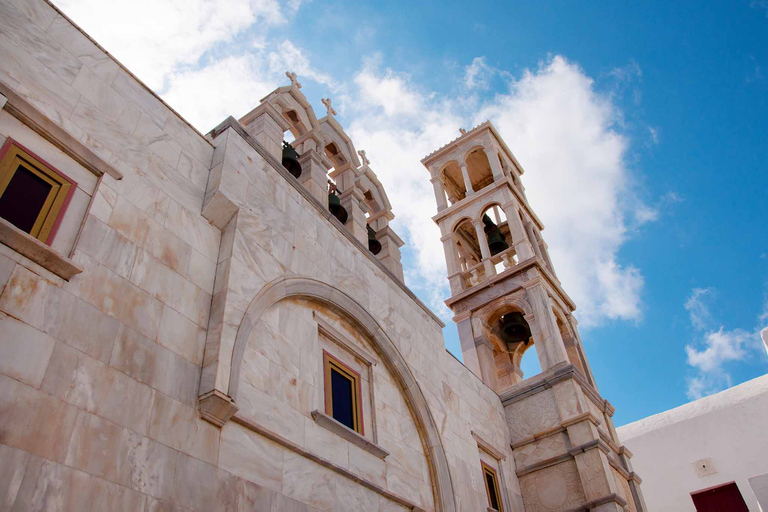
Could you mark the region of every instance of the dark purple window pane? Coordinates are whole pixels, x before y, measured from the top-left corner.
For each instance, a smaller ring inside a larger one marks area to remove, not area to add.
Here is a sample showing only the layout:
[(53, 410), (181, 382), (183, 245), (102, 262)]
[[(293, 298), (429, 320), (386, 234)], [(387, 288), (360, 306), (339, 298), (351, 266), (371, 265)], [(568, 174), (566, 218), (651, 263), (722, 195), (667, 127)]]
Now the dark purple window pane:
[(334, 369), (331, 369), (331, 383), (333, 406), (333, 418), (353, 430), (354, 428), (353, 382)]
[(20, 165), (0, 198), (0, 216), (21, 230), (30, 233), (41, 210), (50, 192), (52, 185), (48, 183), (24, 167)]
[(485, 472), (487, 482), (487, 486), (489, 491), (490, 497), (490, 505), (492, 509), (496, 510), (500, 510), (498, 500), (498, 493), (496, 487), (496, 482), (494, 476), (488, 472)]

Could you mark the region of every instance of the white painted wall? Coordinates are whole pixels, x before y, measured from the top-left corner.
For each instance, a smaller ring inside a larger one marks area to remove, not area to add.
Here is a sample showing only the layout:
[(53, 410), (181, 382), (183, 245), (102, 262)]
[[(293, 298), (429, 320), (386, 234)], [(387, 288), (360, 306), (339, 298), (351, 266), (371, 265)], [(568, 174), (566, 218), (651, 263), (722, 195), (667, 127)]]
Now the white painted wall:
[(751, 512), (760, 512), (758, 502), (748, 479), (768, 473), (768, 375), (765, 375), (722, 392), (616, 429), (620, 439), (633, 453), (632, 463), (636, 472), (643, 477), (642, 490), (649, 510), (656, 512), (696, 512), (689, 493), (735, 481)]

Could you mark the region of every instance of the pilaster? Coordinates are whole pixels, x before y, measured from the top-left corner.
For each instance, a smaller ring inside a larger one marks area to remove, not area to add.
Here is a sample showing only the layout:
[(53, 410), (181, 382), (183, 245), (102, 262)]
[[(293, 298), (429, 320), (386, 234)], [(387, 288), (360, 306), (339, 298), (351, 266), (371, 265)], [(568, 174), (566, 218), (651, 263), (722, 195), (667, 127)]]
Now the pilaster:
[(376, 239), (381, 243), (382, 249), (376, 256), (400, 281), (404, 280), (400, 249), (404, 244), (404, 242), (388, 225), (376, 232)]
[(341, 204), (346, 210), (348, 215), (348, 219), (345, 226), (353, 235), (357, 239), (366, 246), (368, 238), (367, 229), (367, 220), (365, 216), (363, 193), (357, 187), (351, 187), (341, 192), (340, 198)]
[(279, 161), (282, 159), (282, 148), (283, 134), (290, 128), (290, 124), (282, 116), (270, 103), (264, 102), (243, 117), (239, 121), (244, 127), (247, 133), (254, 137), (269, 153)]
[(297, 158), (302, 168), (302, 172), (298, 180), (326, 209), (328, 206), (328, 186), (327, 171), (331, 166), (326, 157), (321, 155), (315, 149), (308, 149)]

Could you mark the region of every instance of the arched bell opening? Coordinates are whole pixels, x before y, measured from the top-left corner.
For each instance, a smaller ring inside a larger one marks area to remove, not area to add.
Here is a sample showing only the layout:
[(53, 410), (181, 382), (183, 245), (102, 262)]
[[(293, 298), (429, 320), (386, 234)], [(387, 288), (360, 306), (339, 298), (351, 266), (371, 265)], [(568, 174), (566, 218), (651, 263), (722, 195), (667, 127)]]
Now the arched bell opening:
[(340, 170), (347, 165), (348, 162), (335, 143), (331, 142), (325, 146), (324, 151), (326, 155), (332, 162), (335, 170)]
[(493, 172), (489, 160), (483, 147), (477, 147), (469, 151), (465, 158), (466, 165), (472, 187), (475, 192), (479, 191), (494, 182)]
[(480, 245), (477, 237), (475, 228), (470, 219), (464, 219), (456, 225), (452, 234), (457, 252), (459, 267), (460, 271), (466, 271), (480, 264), (482, 260)]
[(343, 225), (348, 221), (348, 212), (341, 204), (339, 192), (335, 183), (329, 180), (328, 183), (328, 209)]
[(282, 165), (288, 170), (290, 174), (296, 178), (300, 177), (303, 169), (298, 161), (299, 156), (297, 152), (289, 142), (283, 141), (282, 160)]
[[(541, 371), (538, 365), (525, 364), (528, 368), (523, 368), (523, 355), (530, 351), (537, 360), (531, 328), (522, 311), (514, 305), (508, 305), (491, 314), (486, 325), (490, 332), (490, 336), (494, 349), (494, 356), (499, 392), (522, 381), (526, 373), (533, 375)], [(531, 356), (526, 356), (525, 360), (526, 364)]]
[(451, 205), (465, 198), (466, 196), (466, 189), (460, 167), (458, 162), (454, 161), (450, 161), (440, 172), (440, 179), (443, 185), (443, 188)]
[(287, 120), (290, 125), (288, 129), (294, 140), (298, 138), (305, 134), (307, 130), (300, 118), (298, 114), (295, 110), (288, 110), (283, 113), (283, 117)]
[(373, 254), (376, 255), (380, 253), (382, 249), (381, 243), (377, 240), (376, 236), (376, 232), (374, 231), (370, 225), (367, 225), (368, 247), (369, 251)]
[(509, 249), (510, 234), (507, 220), (505, 214), (498, 204), (488, 207), (483, 213), (481, 219), (484, 225), (484, 231), (487, 238), (491, 256), (495, 256), (500, 253)]

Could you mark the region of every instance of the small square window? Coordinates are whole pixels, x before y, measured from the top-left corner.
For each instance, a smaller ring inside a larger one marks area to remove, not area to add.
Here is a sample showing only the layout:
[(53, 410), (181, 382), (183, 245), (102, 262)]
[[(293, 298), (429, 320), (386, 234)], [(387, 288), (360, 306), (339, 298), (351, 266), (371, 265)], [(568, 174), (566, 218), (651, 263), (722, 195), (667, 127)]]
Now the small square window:
[(485, 483), (489, 506), (493, 510), (500, 512), (504, 511), (499, 488), (497, 474), (495, 470), (483, 462), (481, 461), (482, 468), (484, 476)]
[(363, 431), (360, 375), (324, 350), (325, 401), (326, 413), (340, 423), (362, 435)]
[(73, 181), (35, 156), (13, 140), (9, 138), (0, 150), (0, 217), (44, 243), (50, 243), (60, 223), (64, 212), (73, 194), (77, 184)]

